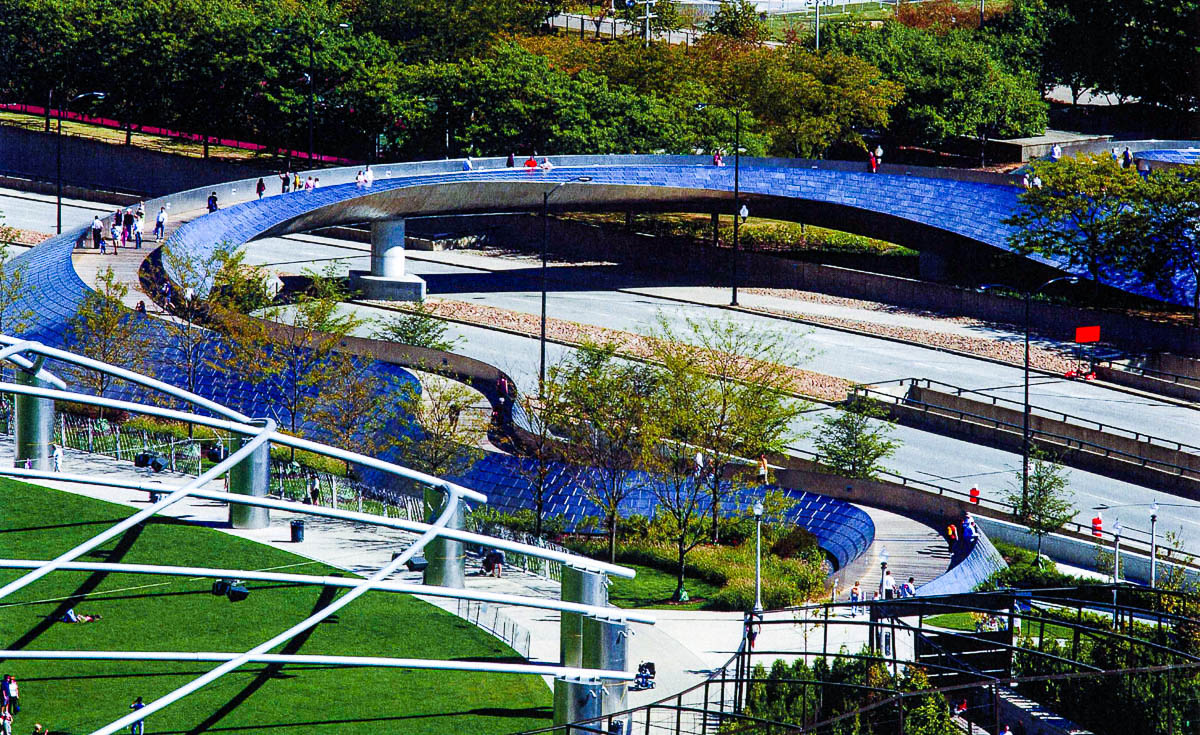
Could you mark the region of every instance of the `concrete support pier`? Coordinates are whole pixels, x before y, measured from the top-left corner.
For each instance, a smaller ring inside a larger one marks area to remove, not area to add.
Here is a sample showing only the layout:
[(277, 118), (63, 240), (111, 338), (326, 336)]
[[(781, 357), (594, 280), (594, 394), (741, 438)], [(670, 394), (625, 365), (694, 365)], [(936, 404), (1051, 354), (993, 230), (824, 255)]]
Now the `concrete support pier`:
[[(18, 394), (14, 396), (15, 432), (15, 444), (14, 467), (25, 467), (27, 462), (30, 469), (45, 471), (53, 471), (50, 447), (54, 437), (55, 404), (53, 400)], [(40, 360), (32, 370), (15, 369), (15, 382), (20, 385), (41, 388), (53, 388), (58, 387), (37, 377), (40, 370)]]
[[(428, 563), (423, 578), (424, 584), (462, 589), (465, 585), (465, 558), (463, 542), (439, 537), (430, 541), (424, 548), (424, 554)], [(432, 522), (440, 516), (446, 503), (446, 495), (440, 489), (425, 487), (423, 497), (426, 522)], [(459, 499), (455, 511), (446, 523), (446, 527), (452, 529), (463, 529), (464, 511), (463, 503)]]
[[(267, 497), (269, 490), (270, 464), (270, 443), (264, 443), (229, 470), (229, 492), (256, 497)], [(236, 529), (261, 529), (270, 525), (270, 513), (268, 508), (236, 504), (230, 504), (229, 517), (231, 526)], [(250, 436), (236, 439), (235, 449), (249, 442)], [(265, 425), (257, 420), (254, 424)]]
[(361, 271), (351, 271), (351, 285), (363, 291), (367, 299), (378, 300), (419, 301), (425, 299), (426, 285), (423, 279), (405, 273), (405, 251), (406, 225), (404, 219), (394, 219), (371, 222), (371, 270), (369, 274)]

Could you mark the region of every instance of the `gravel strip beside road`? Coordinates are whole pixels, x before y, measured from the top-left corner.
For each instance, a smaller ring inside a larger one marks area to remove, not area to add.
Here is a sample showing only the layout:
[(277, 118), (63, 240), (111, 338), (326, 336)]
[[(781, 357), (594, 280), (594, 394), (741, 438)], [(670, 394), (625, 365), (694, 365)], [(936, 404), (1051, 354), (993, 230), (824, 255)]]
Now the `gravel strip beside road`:
[[(425, 300), (426, 307), (438, 316), (480, 326), (502, 329), (534, 337), (540, 336), (540, 320), (538, 316), (501, 308), (473, 303), (433, 298)], [(548, 340), (577, 345), (587, 342), (617, 344), (620, 354), (643, 359), (653, 358), (654, 338), (625, 331), (551, 318), (547, 320), (546, 328)], [(849, 380), (789, 366), (792, 390), (798, 394), (822, 401), (835, 402), (845, 400), (852, 385)], [(400, 307), (394, 302), (376, 302), (366, 301), (370, 305), (394, 310)]]

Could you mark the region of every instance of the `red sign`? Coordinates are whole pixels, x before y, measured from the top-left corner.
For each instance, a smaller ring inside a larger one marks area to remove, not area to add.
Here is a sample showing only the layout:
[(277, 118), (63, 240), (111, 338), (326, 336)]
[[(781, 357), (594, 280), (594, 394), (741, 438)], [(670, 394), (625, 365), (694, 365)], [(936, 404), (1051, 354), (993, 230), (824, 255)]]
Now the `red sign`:
[(1100, 326), (1087, 326), (1085, 327), (1077, 327), (1075, 331), (1075, 342), (1080, 343), (1087, 343), (1098, 342), (1100, 339)]

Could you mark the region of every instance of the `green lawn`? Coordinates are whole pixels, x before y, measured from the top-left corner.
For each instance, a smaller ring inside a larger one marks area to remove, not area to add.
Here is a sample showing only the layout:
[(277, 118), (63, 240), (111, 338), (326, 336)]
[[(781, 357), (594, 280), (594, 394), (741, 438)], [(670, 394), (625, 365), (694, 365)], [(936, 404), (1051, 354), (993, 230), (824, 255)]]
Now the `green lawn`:
[[(549, 725), (551, 695), (539, 677), (329, 667), (248, 665), (147, 719), (147, 733), (264, 732), (294, 735), (314, 733), (504, 733)], [(6, 598), (0, 605), (0, 636), (4, 648), (191, 651), (244, 651), (278, 633), (337, 597), (338, 590), (251, 582), (249, 599), (236, 604), (210, 594), (212, 581), (140, 575), (56, 572)], [(136, 695), (151, 701), (217, 665), (212, 663), (66, 662), (9, 660), (2, 670), (19, 678), (22, 707), (14, 731), (31, 731), (35, 721), (68, 733), (88, 732), (126, 713)], [(371, 592), (279, 652), (517, 661), (515, 652), (468, 623), (409, 596)], [(53, 557), (131, 513), (126, 507), (0, 479), (0, 557), (42, 559)], [(132, 530), (81, 559), (220, 567), (279, 568), (306, 574), (337, 574), (336, 569), (211, 529), (160, 519)], [(103, 620), (81, 626), (50, 622), (73, 604), (77, 612), (102, 614)], [(0, 569), (0, 585), (17, 577), (21, 572)]]
[[(948, 613), (924, 618), (924, 624), (934, 627), (963, 631), (975, 631), (976, 625), (970, 613), (963, 612), (959, 613)], [(1045, 626), (1045, 634), (1047, 639), (1069, 639), (1073, 637), (1071, 628), (1048, 622)], [(1021, 633), (1037, 637), (1041, 633), (1041, 625), (1038, 621), (1024, 620), (1021, 624)], [(1005, 621), (1007, 616), (1001, 616)]]
[(617, 607), (638, 608), (703, 609), (707, 599), (718, 592), (719, 588), (700, 580), (688, 578), (685, 583), (685, 587), (691, 599), (686, 603), (675, 603), (670, 601), (678, 581), (674, 575), (652, 567), (621, 562), (623, 566), (636, 570), (636, 577), (632, 579), (612, 577), (609, 592), (610, 602)]

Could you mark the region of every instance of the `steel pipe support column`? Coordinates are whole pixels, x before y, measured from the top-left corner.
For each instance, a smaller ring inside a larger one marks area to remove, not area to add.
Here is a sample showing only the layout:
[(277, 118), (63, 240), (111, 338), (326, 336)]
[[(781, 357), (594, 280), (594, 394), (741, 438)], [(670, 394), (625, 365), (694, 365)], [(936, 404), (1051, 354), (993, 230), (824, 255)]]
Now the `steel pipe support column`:
[[(461, 589), (465, 587), (465, 559), (463, 542), (441, 537), (437, 537), (430, 541), (424, 548), (424, 554), (428, 564), (423, 575), (424, 584)], [(432, 522), (439, 517), (445, 505), (446, 496), (440, 489), (425, 487), (423, 497), (426, 522)], [(445, 524), (447, 528), (461, 530), (464, 525), (464, 505), (459, 499), (457, 509)]]
[[(229, 472), (229, 492), (256, 497), (266, 497), (269, 493), (270, 463), (270, 443), (266, 442), (256, 449), (252, 454), (236, 464)], [(260, 529), (271, 525), (269, 508), (231, 503), (229, 511), (230, 523), (234, 529)], [(241, 447), (250, 441), (251, 437), (241, 437), (236, 440), (236, 446)], [(254, 424), (265, 426), (266, 421), (255, 421)]]
[[(53, 470), (50, 447), (54, 437), (55, 404), (53, 400), (24, 395), (14, 395), (15, 443), (14, 466), (25, 467), (27, 462), (30, 469), (49, 471)], [(52, 384), (37, 377), (40, 364), (36, 364), (34, 370), (15, 369), (15, 382), (21, 385), (40, 388), (56, 388)]]
[[(583, 621), (583, 665), (587, 668), (616, 671), (628, 671), (628, 643), (629, 631), (625, 622), (605, 620), (586, 616)], [(623, 681), (607, 681), (601, 685), (603, 696), (601, 703), (602, 714), (621, 712), (627, 709), (627, 683)]]
[[(602, 573), (587, 571), (564, 565), (561, 574), (561, 597), (563, 601), (600, 606), (607, 606), (607, 586), (605, 577)], [(585, 658), (584, 647), (584, 616), (579, 614), (563, 612), (560, 617), (560, 662), (563, 666), (583, 667)]]
[[(572, 678), (556, 678), (554, 682), (554, 701), (553, 724), (560, 727), (569, 723), (601, 717), (603, 713), (602, 703), (604, 695), (602, 686), (595, 681)], [(604, 729), (598, 723), (592, 723), (584, 727), (574, 728), (563, 728), (555, 731), (555, 735), (591, 735)]]
[(418, 301), (425, 299), (426, 285), (423, 279), (405, 273), (405, 254), (406, 224), (404, 219), (394, 219), (371, 222), (371, 270), (369, 274), (361, 271), (351, 271), (351, 284), (364, 292), (367, 298), (379, 300), (395, 300)]

